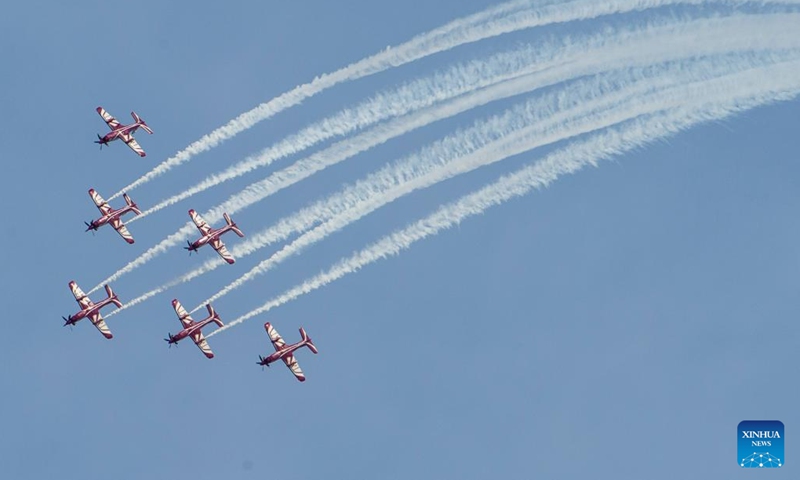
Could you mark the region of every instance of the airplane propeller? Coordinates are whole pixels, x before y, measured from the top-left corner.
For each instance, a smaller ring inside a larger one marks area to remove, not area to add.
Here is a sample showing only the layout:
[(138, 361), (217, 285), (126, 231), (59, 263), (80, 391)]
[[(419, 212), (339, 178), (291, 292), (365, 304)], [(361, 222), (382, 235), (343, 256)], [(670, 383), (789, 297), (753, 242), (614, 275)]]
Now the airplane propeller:
[(167, 338), (163, 339), (169, 343), (169, 344), (168, 348), (172, 348), (170, 347), (174, 344), (177, 349), (178, 344), (174, 339), (175, 337), (170, 333), (168, 334), (169, 338)]
[(269, 368), (271, 366), (267, 363), (265, 363), (265, 358), (260, 355), (259, 356), (259, 362), (257, 362), (257, 364), (262, 366), (262, 370), (263, 372), (263, 367), (265, 366)]
[(67, 326), (69, 325), (72, 331), (72, 329), (73, 325), (71, 315), (69, 318), (62, 316), (62, 318), (65, 322), (63, 326)]
[(189, 254), (190, 257), (193, 251), (191, 242), (187, 240), (188, 247), (182, 247), (187, 250), (188, 250)]
[(92, 224), (88, 222), (84, 222), (84, 223), (87, 227), (86, 232), (92, 230), (93, 235), (94, 235), (96, 230)]
[(98, 143), (100, 146), (100, 150), (102, 150), (102, 146), (104, 145), (103, 139), (98, 133), (97, 135), (99, 141), (95, 141), (94, 143)]

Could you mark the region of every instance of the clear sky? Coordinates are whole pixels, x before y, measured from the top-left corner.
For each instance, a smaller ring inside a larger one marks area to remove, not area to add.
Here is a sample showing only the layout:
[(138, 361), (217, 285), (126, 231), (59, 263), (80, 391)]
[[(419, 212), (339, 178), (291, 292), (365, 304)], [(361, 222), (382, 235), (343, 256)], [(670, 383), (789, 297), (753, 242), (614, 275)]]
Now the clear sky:
[[(268, 478), (461, 478), (745, 478), (736, 464), (736, 424), (745, 419), (778, 419), (786, 425), (786, 465), (775, 478), (797, 478), (800, 392), (792, 375), (798, 362), (800, 241), (799, 100), (780, 103), (696, 128), (555, 182), (551, 187), (496, 207), (412, 248), (211, 339), (217, 357), (208, 361), (188, 340), (169, 350), (162, 338), (180, 329), (169, 300), (193, 307), (273, 252), (274, 246), (108, 319), (115, 339), (107, 341), (85, 320), (69, 332), (60, 317), (78, 310), (66, 284), (74, 278), (86, 291), (186, 222), (189, 207), (205, 211), (274, 168), (227, 183), (131, 225), (136, 244), (128, 245), (106, 226), (92, 237), (81, 223), (99, 215), (86, 192), (93, 187), (107, 197), (198, 138), (245, 111), (315, 77), (492, 4), (489, 0), (308, 2), (16, 2), (0, 16), (2, 74), (0, 140), (3, 147), (0, 198), (6, 209), (0, 272), (5, 318), (0, 374), (0, 477), (17, 479)], [(575, 22), (479, 42), (329, 90), (257, 126), (130, 194), (141, 207), (149, 206), (281, 138), (372, 93), (445, 67), (553, 35), (597, 28), (598, 22)], [(224, 322), (235, 318), (380, 237), (538, 157), (534, 151), (413, 194), (347, 228), (214, 304)], [(422, 129), (330, 169), (234, 216), (247, 235), (377, 168), (513, 102), (501, 102)], [(123, 302), (212, 258), (207, 247), (191, 258), (177, 247), (112, 285)], [(309, 380), (301, 385), (280, 364), (263, 372), (254, 362), (273, 350), (261, 325), (270, 320), (289, 343), (299, 339), (298, 326), (305, 326), (321, 353), (297, 355)], [(148, 155), (141, 160), (118, 141), (100, 151), (91, 141), (108, 130), (93, 109), (100, 104), (126, 124), (133, 109), (156, 131), (136, 135)], [(639, 20), (638, 15), (614, 17), (617, 25)]]

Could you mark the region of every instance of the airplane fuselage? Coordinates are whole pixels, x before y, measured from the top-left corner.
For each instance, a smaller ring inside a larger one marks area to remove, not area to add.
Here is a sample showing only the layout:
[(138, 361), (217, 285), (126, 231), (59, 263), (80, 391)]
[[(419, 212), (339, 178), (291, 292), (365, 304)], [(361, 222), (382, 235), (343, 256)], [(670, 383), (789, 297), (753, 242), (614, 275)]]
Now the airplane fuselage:
[(101, 138), (100, 143), (107, 144), (112, 141), (125, 138), (124, 137), (132, 135), (141, 125), (137, 123), (126, 125), (121, 125), (117, 128), (111, 131)]
[(69, 320), (68, 324), (74, 325), (80, 320), (84, 318), (89, 317), (95, 313), (99, 312), (103, 307), (107, 305), (112, 304), (114, 299), (110, 298), (106, 298), (106, 299), (94, 304), (87, 308), (79, 311), (75, 314), (69, 316)]
[(212, 229), (208, 234), (201, 237), (196, 241), (191, 243), (188, 249), (191, 251), (195, 251), (205, 245), (213, 242), (218, 240), (223, 234), (231, 230), (232, 230), (233, 226), (227, 225), (218, 229)]
[(129, 205), (116, 210), (112, 209), (110, 213), (90, 222), (88, 229), (96, 230), (102, 226), (107, 224), (117, 219), (118, 219), (126, 213), (133, 212), (133, 206)]
[(299, 349), (307, 345), (308, 342), (304, 341), (301, 341), (294, 344), (286, 345), (263, 359), (263, 361), (259, 364), (269, 366), (269, 364), (273, 363), (281, 359)]
[(201, 321), (197, 322), (186, 328), (174, 335), (170, 335), (168, 342), (171, 343), (176, 343), (181, 340), (196, 333), (210, 323), (216, 321), (212, 316)]

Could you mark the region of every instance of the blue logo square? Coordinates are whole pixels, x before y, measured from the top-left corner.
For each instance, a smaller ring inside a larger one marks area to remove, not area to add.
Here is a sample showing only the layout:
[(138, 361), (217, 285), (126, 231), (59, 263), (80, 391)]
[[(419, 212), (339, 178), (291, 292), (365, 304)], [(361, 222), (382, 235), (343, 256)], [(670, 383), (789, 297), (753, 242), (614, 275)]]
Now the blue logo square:
[(743, 421), (739, 423), (737, 431), (738, 443), (738, 456), (737, 463), (743, 468), (778, 468), (784, 465), (784, 424), (779, 421), (756, 420), (758, 421)]

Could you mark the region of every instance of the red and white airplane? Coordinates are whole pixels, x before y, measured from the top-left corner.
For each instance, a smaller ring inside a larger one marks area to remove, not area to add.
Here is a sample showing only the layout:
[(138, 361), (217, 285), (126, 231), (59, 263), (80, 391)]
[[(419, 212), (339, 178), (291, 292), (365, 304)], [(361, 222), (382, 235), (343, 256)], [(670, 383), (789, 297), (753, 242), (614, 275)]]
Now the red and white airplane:
[(229, 215), (225, 212), (223, 215), (227, 225), (218, 229), (212, 229), (195, 210), (191, 209), (188, 213), (203, 236), (194, 242), (187, 241), (188, 247), (184, 247), (190, 253), (209, 243), (228, 264), (233, 264), (235, 260), (219, 237), (228, 231), (233, 231), (240, 237), (244, 237), (243, 233), (231, 219)]
[(259, 355), (259, 362), (256, 364), (268, 367), (272, 363), (282, 359), (298, 380), (302, 382), (305, 381), (305, 377), (297, 361), (293, 356), (293, 352), (303, 347), (307, 347), (315, 354), (319, 353), (317, 349), (310, 338), (302, 327), (299, 330), (301, 337), (301, 341), (290, 345), (286, 345), (283, 339), (268, 321), (264, 326), (276, 351), (265, 358)]
[(201, 329), (210, 323), (216, 323), (218, 327), (222, 327), (223, 324), (219, 316), (210, 304), (206, 305), (209, 316), (201, 321), (195, 322), (177, 299), (173, 299), (172, 305), (176, 313), (184, 328), (175, 335), (169, 334), (166, 340), (170, 346), (189, 336), (200, 349), (207, 358), (212, 359), (214, 355), (201, 331)]
[(95, 109), (98, 113), (108, 125), (111, 131), (102, 137), (98, 134), (97, 136), (99, 140), (94, 142), (101, 146), (106, 145), (112, 141), (120, 139), (141, 157), (145, 157), (146, 153), (137, 142), (133, 136), (134, 132), (140, 127), (150, 134), (154, 134), (152, 130), (135, 112), (130, 112), (134, 120), (133, 124), (123, 125), (100, 106)]
[(113, 209), (94, 189), (90, 189), (88, 193), (103, 216), (90, 222), (84, 222), (87, 227), (86, 231), (93, 230), (95, 231), (102, 226), (106, 224), (110, 224), (128, 244), (133, 244), (134, 240), (127, 228), (121, 220), (122, 215), (129, 212), (133, 212), (136, 216), (142, 213), (126, 193), (122, 195), (127, 205), (119, 209)]
[(111, 289), (109, 285), (104, 286), (108, 297), (97, 303), (93, 303), (74, 281), (70, 281), (69, 286), (76, 300), (82, 309), (74, 315), (70, 315), (66, 318), (62, 317), (65, 321), (64, 326), (69, 325), (74, 325), (80, 320), (88, 317), (95, 326), (107, 339), (111, 339), (113, 336), (107, 326), (101, 315), (100, 311), (104, 306), (114, 303), (118, 308), (122, 307), (122, 303), (118, 299), (116, 295)]

